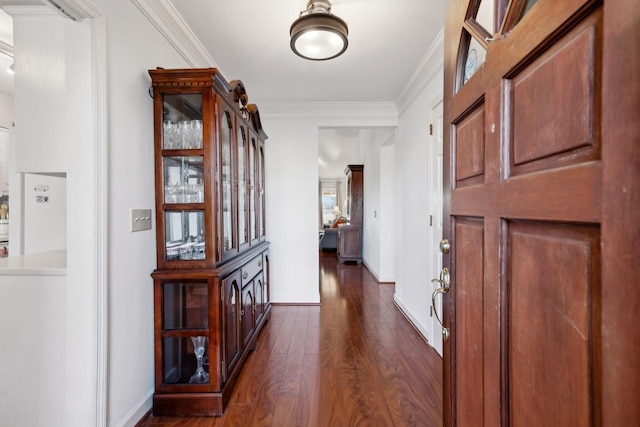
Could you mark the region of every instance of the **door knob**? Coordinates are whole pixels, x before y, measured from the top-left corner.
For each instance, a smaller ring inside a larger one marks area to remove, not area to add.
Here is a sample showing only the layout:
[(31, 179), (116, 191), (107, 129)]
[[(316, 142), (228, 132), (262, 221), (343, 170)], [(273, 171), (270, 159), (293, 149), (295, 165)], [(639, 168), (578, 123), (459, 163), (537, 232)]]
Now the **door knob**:
[(440, 251), (445, 254), (448, 254), (450, 251), (451, 246), (450, 242), (446, 239), (442, 239), (439, 245), (439, 247)]
[(435, 299), (438, 294), (445, 294), (449, 292), (450, 286), (450, 274), (448, 268), (444, 267), (441, 272), (439, 279), (432, 279), (432, 282), (436, 282), (440, 283), (440, 287), (433, 291), (432, 296), (432, 308), (435, 315), (436, 319), (442, 328), (443, 341), (446, 341), (449, 337), (449, 330), (444, 325), (441, 319), (438, 314), (437, 310), (435, 306)]
[(438, 279), (433, 279), (430, 281), (436, 283), (434, 282), (440, 283), (441, 287), (438, 289), (442, 289), (444, 293), (448, 292), (449, 291), (450, 281), (450, 274), (448, 268), (444, 267), (440, 273), (440, 278)]

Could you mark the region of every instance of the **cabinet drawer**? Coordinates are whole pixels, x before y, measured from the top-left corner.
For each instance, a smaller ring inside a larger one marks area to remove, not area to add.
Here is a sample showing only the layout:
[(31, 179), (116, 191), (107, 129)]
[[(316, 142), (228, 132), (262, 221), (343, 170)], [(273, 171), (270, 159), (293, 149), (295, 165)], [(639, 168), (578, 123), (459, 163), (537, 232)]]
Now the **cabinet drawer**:
[(262, 270), (263, 260), (263, 255), (261, 254), (254, 258), (242, 267), (242, 285), (243, 287), (247, 284)]

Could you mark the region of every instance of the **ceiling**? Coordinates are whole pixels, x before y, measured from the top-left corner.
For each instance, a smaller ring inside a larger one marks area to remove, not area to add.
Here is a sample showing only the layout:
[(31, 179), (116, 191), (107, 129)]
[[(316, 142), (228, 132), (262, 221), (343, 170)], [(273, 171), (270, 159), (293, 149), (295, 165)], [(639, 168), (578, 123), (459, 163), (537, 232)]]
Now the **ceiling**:
[[(332, 13), (346, 21), (349, 28), (349, 45), (343, 56), (327, 61), (311, 61), (300, 58), (290, 50), (289, 27), (306, 6), (307, 0), (270, 0), (266, 1), (246, 0), (219, 1), (203, 0), (173, 0), (174, 6), (209, 53), (228, 80), (239, 79), (243, 81), (251, 102), (330, 102), (393, 102), (400, 98), (401, 92), (443, 27), (446, 0), (332, 0)], [(344, 177), (344, 169), (347, 164), (360, 160), (360, 129), (321, 129), (319, 133), (319, 178)], [(379, 131), (389, 133), (388, 128)]]
[[(243, 80), (251, 103), (273, 102), (395, 102), (443, 26), (446, 0), (332, 0), (332, 13), (346, 21), (349, 28), (349, 47), (342, 56), (328, 61), (309, 61), (296, 56), (289, 47), (289, 30), (292, 23), (306, 7), (307, 0), (152, 0), (161, 3), (172, 4), (214, 60), (227, 80)], [(320, 177), (341, 175), (346, 163), (343, 158), (357, 151), (350, 144), (359, 144), (357, 130), (351, 129), (348, 137), (337, 131), (320, 132)], [(3, 79), (5, 55), (0, 55), (0, 91), (12, 92), (13, 79)], [(0, 15), (0, 42), (6, 37), (12, 38), (11, 20)], [(0, 6), (10, 4), (46, 4), (45, 0), (0, 0)]]
[(349, 45), (343, 56), (327, 61), (309, 61), (295, 55), (290, 48), (289, 28), (305, 7), (308, 0), (233, 0), (223, 1), (201, 0), (173, 0), (174, 6), (213, 58), (228, 80), (241, 79), (245, 85), (251, 102), (350, 102), (395, 101), (443, 26), (446, 0), (332, 0), (332, 13), (346, 21), (349, 28)]

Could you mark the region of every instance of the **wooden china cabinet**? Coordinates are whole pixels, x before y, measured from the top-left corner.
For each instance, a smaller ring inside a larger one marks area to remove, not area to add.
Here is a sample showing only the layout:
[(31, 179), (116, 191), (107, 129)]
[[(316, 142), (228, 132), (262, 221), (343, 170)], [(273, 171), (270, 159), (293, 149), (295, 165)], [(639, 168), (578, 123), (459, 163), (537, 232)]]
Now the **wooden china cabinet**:
[(217, 69), (150, 69), (154, 101), (157, 268), (152, 274), (154, 285), (155, 391), (152, 411), (156, 416), (196, 415), (220, 415), (228, 402), (242, 364), (255, 345), (258, 334), (270, 316), (269, 291), (269, 246), (265, 234), (264, 145), (266, 136), (262, 129), (257, 107), (249, 103), (242, 81), (227, 82)]
[(347, 208), (346, 212), (347, 222), (338, 226), (338, 256), (339, 262), (354, 261), (358, 264), (362, 262), (363, 209), (363, 165), (348, 165), (345, 170), (347, 179), (346, 192)]

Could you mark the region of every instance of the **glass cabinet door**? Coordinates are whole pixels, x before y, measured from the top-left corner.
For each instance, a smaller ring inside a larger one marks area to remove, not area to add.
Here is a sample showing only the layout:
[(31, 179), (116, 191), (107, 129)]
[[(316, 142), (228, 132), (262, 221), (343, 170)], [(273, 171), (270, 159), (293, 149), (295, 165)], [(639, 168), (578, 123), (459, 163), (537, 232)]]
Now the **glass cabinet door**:
[(238, 200), (237, 213), (238, 235), (239, 247), (241, 248), (249, 243), (248, 236), (248, 232), (247, 197), (246, 156), (248, 143), (247, 142), (245, 128), (239, 124), (237, 134), (237, 187), (237, 196)]
[(162, 148), (166, 150), (199, 149), (203, 148), (202, 96), (203, 95), (199, 93), (194, 94), (181, 94), (173, 95), (165, 94), (163, 97), (163, 137)]
[(230, 276), (223, 280), (224, 298), (223, 314), (222, 318), (224, 335), (223, 341), (224, 351), (223, 380), (226, 381), (238, 360), (240, 355), (240, 336), (241, 301), (240, 293), (241, 283), (241, 272), (238, 270)]
[(221, 204), (222, 216), (221, 245), (223, 254), (228, 252), (237, 247), (234, 239), (233, 226), (233, 203), (232, 182), (233, 178), (232, 169), (232, 137), (233, 125), (231, 113), (225, 110), (221, 116), (220, 135), (221, 180)]
[(161, 284), (162, 288), (162, 327), (163, 331), (162, 346), (162, 360), (163, 374), (162, 379), (164, 384), (209, 384), (209, 370), (208, 289), (208, 282), (168, 282)]
[(205, 227), (205, 161), (203, 149), (203, 93), (188, 93), (184, 94), (162, 94), (163, 127), (161, 134), (162, 138), (161, 149), (161, 175), (158, 189), (164, 220), (164, 261), (184, 261), (205, 260), (207, 255), (205, 249), (207, 231)]
[(265, 189), (264, 148), (261, 143), (259, 146), (258, 171), (258, 180), (259, 184), (258, 191), (258, 206), (259, 212), (258, 217), (258, 222), (259, 236), (261, 240), (265, 238), (266, 234), (265, 225)]
[(205, 246), (205, 236), (204, 231), (205, 227), (204, 210), (195, 211), (181, 210), (172, 211), (168, 210), (164, 212), (166, 248), (165, 259), (169, 261), (178, 260), (184, 261), (195, 260), (202, 260), (206, 259)]
[(257, 226), (256, 203), (256, 190), (257, 186), (256, 177), (256, 169), (255, 165), (256, 161), (257, 143), (256, 138), (252, 136), (251, 139), (251, 145), (249, 148), (248, 164), (249, 180), (248, 186), (249, 190), (249, 196), (250, 238), (252, 242), (257, 238)]
[(169, 204), (192, 203), (204, 203), (204, 171), (203, 156), (172, 156), (163, 158), (164, 203)]

